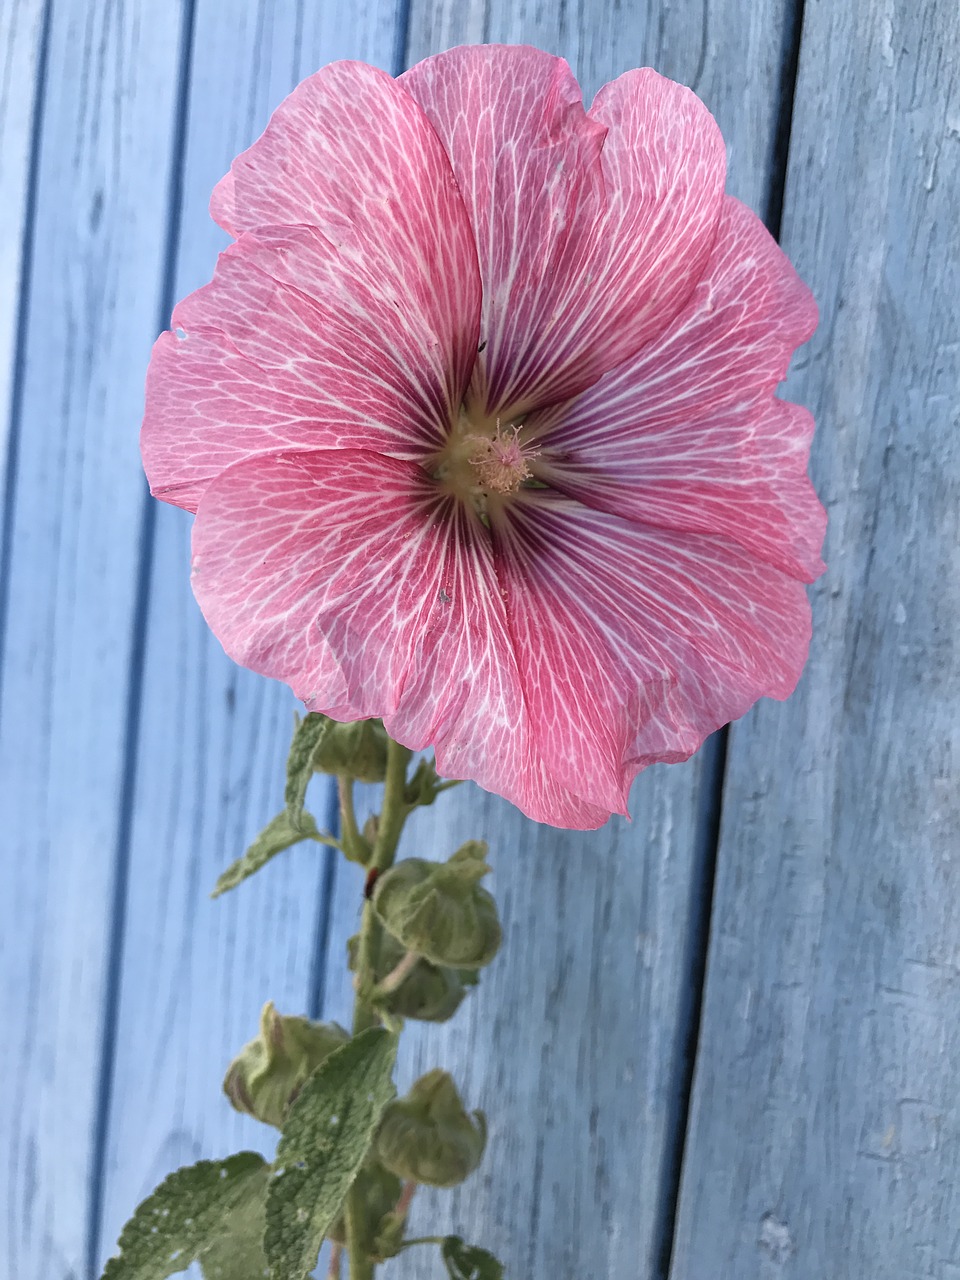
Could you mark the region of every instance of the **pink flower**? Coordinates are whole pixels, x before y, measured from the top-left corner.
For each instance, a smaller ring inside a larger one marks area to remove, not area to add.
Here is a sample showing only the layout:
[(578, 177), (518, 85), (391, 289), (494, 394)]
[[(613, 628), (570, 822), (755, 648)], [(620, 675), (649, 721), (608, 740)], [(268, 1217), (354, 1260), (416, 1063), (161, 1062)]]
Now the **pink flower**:
[(824, 515), (806, 475), (811, 415), (774, 395), (794, 350), (815, 329), (816, 305), (757, 217), (724, 192), (725, 152), (716, 123), (693, 93), (648, 69), (628, 73), (603, 89), (587, 114), (567, 63), (529, 47), (460, 47), (419, 64), (397, 80), (363, 63), (334, 63), (301, 84), (214, 192), (212, 214), (237, 240), (221, 257), (212, 282), (182, 302), (156, 345), (148, 377), (142, 452), (154, 495), (194, 511), (194, 590), (209, 624), (236, 662), (287, 682), (308, 707), (342, 720), (381, 716), (390, 734), (413, 749), (433, 745), (442, 774), (473, 779), (543, 822), (588, 829), (625, 810), (630, 780), (651, 762), (685, 760), (711, 731), (745, 712), (759, 696), (787, 697), (805, 662), (811, 622), (803, 584), (819, 575)]

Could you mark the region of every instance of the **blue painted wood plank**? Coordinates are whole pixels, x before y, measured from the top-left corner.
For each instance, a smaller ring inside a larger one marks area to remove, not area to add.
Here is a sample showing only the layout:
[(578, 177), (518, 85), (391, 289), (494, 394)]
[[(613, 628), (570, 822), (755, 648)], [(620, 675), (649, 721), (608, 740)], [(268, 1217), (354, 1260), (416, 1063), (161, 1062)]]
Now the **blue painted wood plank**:
[[(233, 894), (213, 902), (207, 896), (218, 874), (282, 806), (283, 769), (296, 703), (287, 689), (240, 670), (227, 660), (204, 624), (189, 588), (189, 515), (157, 503), (139, 744), (114, 1056), (104, 1155), (99, 1258), (110, 1256), (122, 1223), (157, 1182), (177, 1165), (247, 1147), (272, 1152), (276, 1132), (234, 1112), (220, 1093), (220, 1081), (231, 1056), (256, 1033), (260, 1007), (272, 998), (283, 1012), (311, 1012), (318, 983), (316, 945), (327, 904), (321, 901), (326, 854), (309, 844), (284, 856)], [(172, 273), (172, 301), (207, 281), (226, 238), (206, 213), (210, 192), (231, 162), (261, 131), (273, 109), (301, 78), (336, 57), (357, 57), (390, 68), (395, 52), (399, 14), (394, 0), (357, 3), (346, 15), (334, 4), (244, 5), (225, 23), (221, 4), (197, 0), (183, 138), (182, 211)], [(329, 804), (320, 779), (310, 794), (322, 822)]]
[[(702, 757), (684, 766), (650, 769), (633, 790), (633, 825), (617, 820), (595, 835), (562, 833), (529, 822), (504, 803), (466, 785), (444, 797), (412, 826), (404, 851), (444, 858), (465, 838), (486, 836), (491, 842), (492, 884), (506, 918), (506, 942), (501, 954), (451, 1024), (406, 1030), (399, 1055), (403, 1083), (439, 1063), (455, 1072), (469, 1104), (487, 1110), (491, 1140), (482, 1169), (456, 1193), (418, 1191), (412, 1224), (415, 1231), (457, 1230), (500, 1251), (509, 1276), (554, 1277), (583, 1276), (654, 1280), (669, 1240), (683, 1105), (684, 1060), (699, 941), (694, 924), (703, 880), (711, 782), (709, 762)], [(722, 3), (624, 7), (611, 0), (554, 5), (413, 0), (408, 60), (413, 61), (468, 38), (532, 43), (568, 56), (589, 98), (602, 83), (644, 62), (698, 87), (720, 120), (731, 147), (731, 188), (762, 210), (768, 202), (776, 134), (786, 5)], [(360, 879), (349, 871), (340, 876), (331, 947), (330, 973), (342, 972), (344, 939), (357, 925)], [(437, 1276), (436, 1260), (424, 1251), (404, 1257), (402, 1275), (423, 1280)], [(347, 1018), (351, 994), (344, 981), (327, 1006), (334, 1017)]]
[(19, 1280), (83, 1275), (89, 1246), (89, 1186), (101, 1066), (103, 994), (107, 976), (128, 702), (128, 664), (133, 640), (142, 487), (134, 434), (145, 361), (157, 322), (180, 32), (180, 7), (165, 2), (124, 7), (92, 0), (88, 5), (53, 6), (43, 103), (32, 244), (33, 264), (22, 335), (23, 385), (18, 407), (19, 461), (13, 497), (0, 734), (0, 801), (6, 845), (2, 861), (3, 959), (0, 1124), (5, 1138), (0, 1190), (5, 1216), (3, 1268)]
[(21, 286), (24, 269), (24, 251), (27, 246), (26, 229), (30, 214), (35, 136), (45, 49), (44, 35), (47, 6), (43, 0), (13, 0), (0, 11), (0, 496), (6, 492), (6, 471), (9, 454), (8, 435), (12, 416), (18, 328), (21, 315)]
[(675, 1280), (720, 1273), (744, 1280), (842, 1275), (853, 1280), (956, 1280), (960, 1275), (960, 857), (960, 596), (957, 578), (960, 499), (960, 251), (956, 213), (960, 187), (960, 30), (955, 3), (834, 5), (818, 0), (806, 5), (783, 238), (821, 302), (822, 324), (788, 389), (813, 407), (820, 423), (812, 470), (831, 516), (826, 552), (829, 571), (814, 592), (815, 634), (811, 661), (798, 693), (783, 711), (764, 706), (733, 731), (691, 1140), (686, 1157)]

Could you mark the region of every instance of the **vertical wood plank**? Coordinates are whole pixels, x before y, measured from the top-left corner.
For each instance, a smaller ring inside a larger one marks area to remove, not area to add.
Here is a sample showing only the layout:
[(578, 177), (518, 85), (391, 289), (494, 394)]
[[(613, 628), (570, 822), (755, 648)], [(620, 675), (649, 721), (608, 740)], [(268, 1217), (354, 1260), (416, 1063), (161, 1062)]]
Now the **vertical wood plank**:
[(960, 583), (957, 576), (960, 497), (960, 251), (956, 215), (960, 176), (960, 34), (955, 3), (940, 0), (923, 6), (808, 0), (790, 158), (783, 241), (821, 302), (821, 327), (789, 385), (790, 395), (813, 406), (819, 422), (813, 473), (831, 516), (826, 553), (829, 571), (815, 590), (815, 645), (800, 689), (783, 712), (765, 705), (733, 729), (691, 1143), (686, 1157), (675, 1280), (721, 1273), (742, 1280), (801, 1280), (840, 1273), (852, 1280), (955, 1280), (960, 1274), (960, 1093), (958, 1089), (960, 982), (960, 773)]
[[(273, 1149), (276, 1132), (234, 1112), (219, 1092), (229, 1058), (256, 1033), (260, 1007), (271, 998), (283, 1012), (308, 1012), (318, 978), (315, 955), (320, 916), (330, 909), (322, 900), (324, 854), (311, 844), (292, 851), (228, 897), (212, 902), (208, 896), (217, 875), (282, 806), (283, 768), (297, 704), (287, 689), (240, 670), (227, 660), (204, 624), (189, 588), (189, 515), (158, 503), (129, 879), (112, 1084), (105, 1155), (100, 1259), (112, 1254), (120, 1228), (139, 1200), (175, 1166), (242, 1148)], [(183, 156), (183, 205), (169, 303), (209, 280), (219, 251), (228, 241), (206, 213), (211, 191), (234, 157), (259, 135), (273, 109), (300, 79), (336, 57), (357, 57), (391, 69), (397, 37), (396, 0), (361, 0), (345, 15), (334, 3), (275, 4), (268, 0), (238, 7), (229, 23), (215, 0), (197, 0)], [(321, 782), (311, 802), (325, 808)]]
[(20, 1280), (83, 1275), (88, 1244), (89, 1181), (98, 1098), (102, 1023), (124, 742), (142, 491), (135, 433), (144, 364), (156, 327), (170, 164), (172, 111), (178, 76), (181, 7), (166, 2), (124, 6), (93, 0), (89, 4), (53, 6), (38, 165), (30, 290), (24, 311), (18, 469), (9, 515), (11, 534), (0, 756), (0, 804), (5, 830), (0, 891), (4, 909), (0, 1068), (4, 1157), (0, 1170), (4, 1224), (1, 1269)]
[[(701, 896), (709, 769), (702, 755), (686, 765), (650, 769), (634, 787), (632, 825), (616, 819), (598, 834), (560, 832), (526, 821), (510, 806), (469, 786), (457, 789), (412, 823), (403, 852), (444, 858), (470, 836), (490, 839), (494, 888), (505, 919), (505, 948), (451, 1024), (407, 1030), (401, 1049), (402, 1084), (437, 1064), (452, 1069), (470, 1106), (483, 1106), (490, 1122), (490, 1142), (482, 1169), (456, 1193), (418, 1191), (413, 1223), (415, 1232), (455, 1230), (498, 1251), (510, 1276), (605, 1276), (622, 1280), (658, 1277), (670, 1233), (686, 1039), (697, 940), (688, 932)], [(556, 5), (413, 0), (408, 61), (466, 40), (528, 42), (565, 55), (580, 77), (588, 100), (602, 83), (644, 62), (697, 87), (721, 122), (731, 148), (731, 190), (764, 209), (775, 142), (785, 5), (717, 2), (662, 10), (658, 4), (576, 3)], [(329, 970), (342, 973), (344, 939), (356, 927), (362, 882), (350, 868), (339, 874)], [(425, 1249), (404, 1257), (403, 1275), (421, 1280), (436, 1276), (436, 1261)], [(328, 1001), (330, 1015), (348, 1019), (350, 988), (342, 981)]]
[(21, 313), (20, 300), (31, 175), (34, 163), (33, 147), (43, 65), (44, 0), (12, 0), (0, 13), (0, 495), (5, 494), (16, 353), (18, 321)]

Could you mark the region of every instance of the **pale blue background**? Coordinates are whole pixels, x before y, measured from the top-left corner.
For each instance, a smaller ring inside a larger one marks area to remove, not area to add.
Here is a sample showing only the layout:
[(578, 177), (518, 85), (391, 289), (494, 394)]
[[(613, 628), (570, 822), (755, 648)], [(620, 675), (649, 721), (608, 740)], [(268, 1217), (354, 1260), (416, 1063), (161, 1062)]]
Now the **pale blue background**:
[[(280, 804), (280, 774), (294, 707), (288, 692), (233, 668), (206, 632), (188, 590), (188, 516), (146, 501), (136, 449), (149, 347), (178, 296), (208, 279), (222, 238), (205, 214), (210, 189), (297, 79), (334, 57), (360, 57), (393, 69), (460, 40), (526, 40), (566, 55), (589, 94), (610, 77), (645, 62), (696, 87), (717, 115), (730, 147), (730, 188), (762, 213), (815, 291), (823, 317), (788, 386), (819, 418), (812, 473), (831, 515), (827, 575), (813, 590), (816, 633), (809, 667), (793, 700), (759, 707), (686, 766), (650, 770), (634, 789), (633, 818), (588, 837), (533, 827), (500, 802), (463, 787), (417, 823), (407, 850), (443, 854), (468, 835), (490, 837), (507, 948), (454, 1024), (412, 1032), (403, 1050), (402, 1079), (442, 1061), (492, 1121), (485, 1168), (458, 1193), (417, 1197), (416, 1230), (457, 1230), (500, 1251), (512, 1280), (960, 1280), (960, 876), (958, 872), (958, 257), (960, 13), (954, 0), (77, 0), (0, 0), (0, 677), (0, 1279), (92, 1280), (133, 1205), (175, 1164), (271, 1140), (218, 1097), (229, 1056), (255, 1030), (260, 1003), (347, 1016), (342, 944), (357, 920), (359, 884), (312, 847), (292, 852), (223, 902), (206, 896), (218, 873)], [(439, 1276), (428, 1254), (392, 1265), (397, 1277)]]

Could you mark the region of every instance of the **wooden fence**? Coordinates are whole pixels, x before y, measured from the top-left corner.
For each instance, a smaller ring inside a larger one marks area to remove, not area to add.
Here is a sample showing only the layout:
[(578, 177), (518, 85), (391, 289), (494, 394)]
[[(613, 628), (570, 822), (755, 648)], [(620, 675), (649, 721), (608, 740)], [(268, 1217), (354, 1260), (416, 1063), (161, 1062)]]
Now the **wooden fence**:
[[(490, 835), (508, 945), (456, 1022), (409, 1036), (401, 1078), (438, 1063), (454, 1066), (470, 1104), (487, 1107), (492, 1137), (483, 1170), (459, 1192), (422, 1196), (419, 1221), (495, 1246), (515, 1280), (960, 1280), (960, 518), (960, 13), (955, 0), (103, 0), (4, 0), (0, 12), (0, 619), (2, 719), (0, 730), (0, 1275), (6, 1280), (94, 1280), (132, 1206), (175, 1164), (269, 1141), (267, 1130), (232, 1113), (217, 1094), (224, 1063), (254, 1031), (261, 1002), (346, 1018), (343, 943), (358, 919), (358, 880), (310, 848), (293, 851), (225, 900), (207, 898), (216, 875), (276, 809), (294, 702), (287, 691), (233, 668), (206, 630), (188, 588), (189, 517), (146, 500), (136, 445), (146, 357), (176, 298), (208, 279), (223, 238), (205, 212), (211, 188), (297, 80), (332, 59), (355, 56), (393, 70), (456, 42), (529, 42), (565, 55), (589, 96), (610, 77), (644, 63), (693, 86), (716, 114), (729, 145), (730, 190), (761, 211), (817, 295), (822, 325), (796, 361), (787, 392), (817, 414), (813, 476), (830, 514), (826, 575), (813, 590), (815, 633), (810, 664), (790, 703), (764, 703), (684, 766), (651, 768), (635, 785), (632, 819), (587, 836), (538, 827), (474, 788), (455, 790), (416, 824), (408, 849), (446, 854), (461, 837)], [(393, 1273), (421, 1280), (438, 1272), (409, 1254)]]

